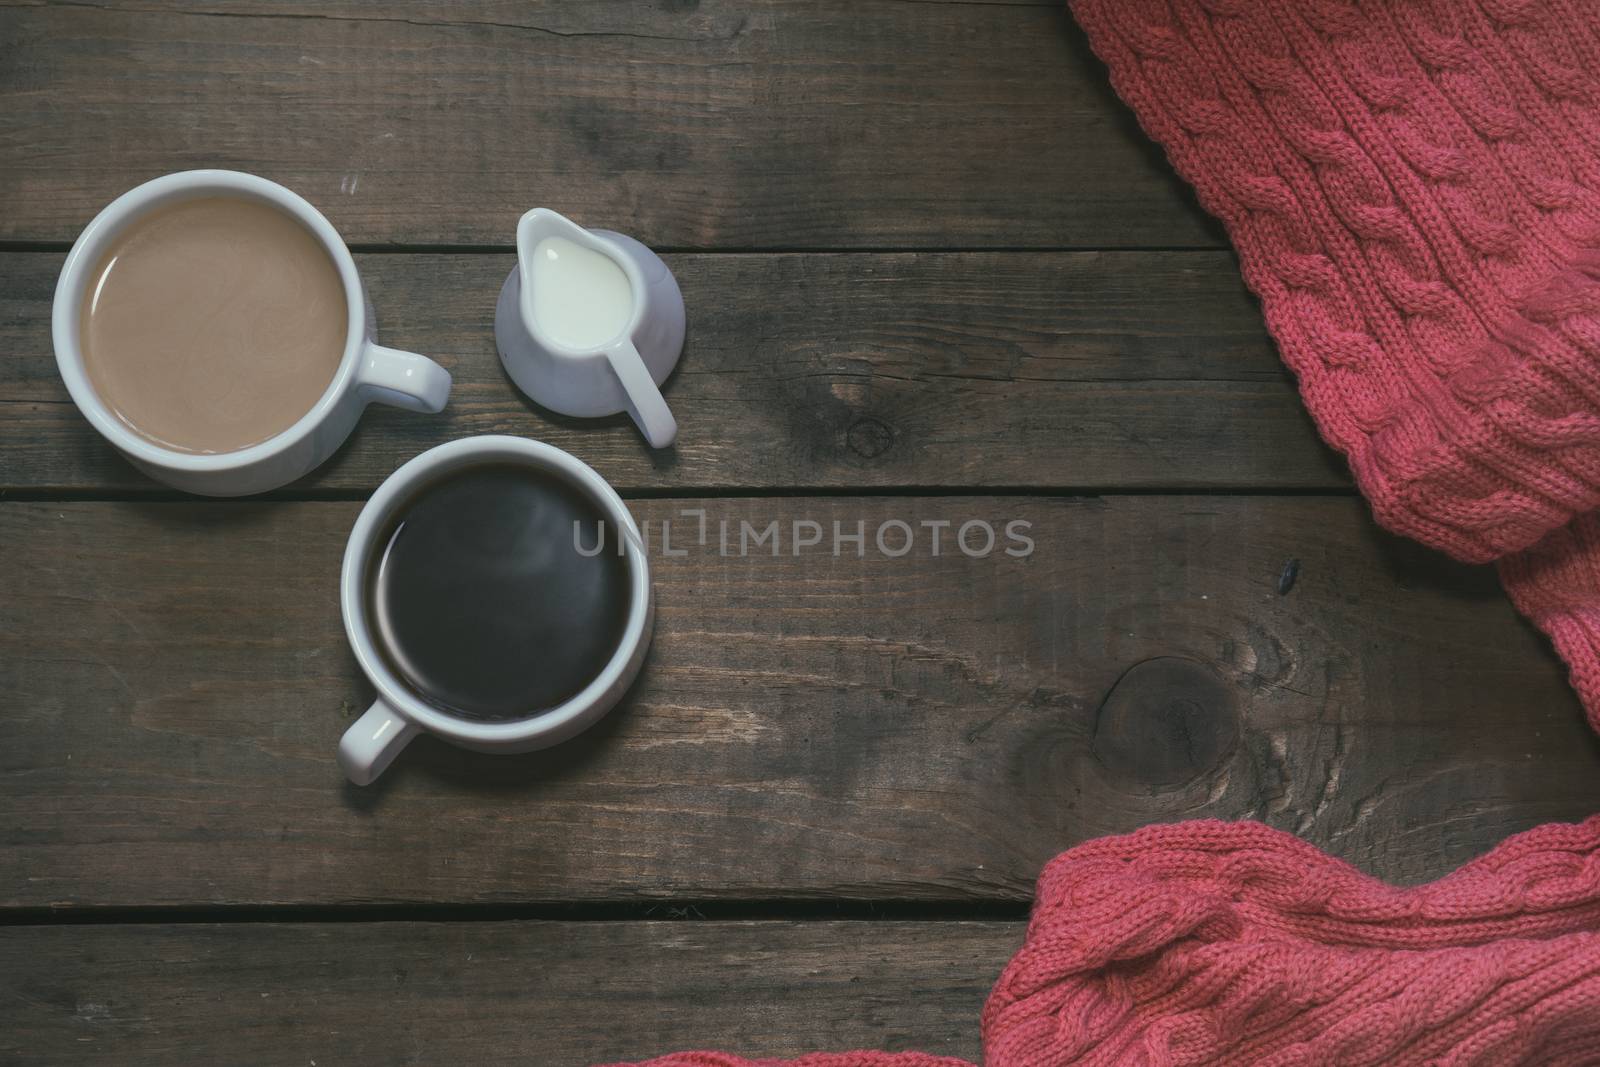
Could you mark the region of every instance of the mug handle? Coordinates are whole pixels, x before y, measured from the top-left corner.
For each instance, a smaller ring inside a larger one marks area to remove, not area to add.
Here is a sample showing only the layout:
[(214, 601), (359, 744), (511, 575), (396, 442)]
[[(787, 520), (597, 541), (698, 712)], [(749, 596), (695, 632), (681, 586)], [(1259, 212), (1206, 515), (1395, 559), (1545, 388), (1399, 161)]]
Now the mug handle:
[(677, 423), (637, 349), (629, 338), (624, 338), (606, 350), (606, 355), (628, 398), (628, 411), (652, 448), (664, 448), (672, 444), (677, 434)]
[(346, 731), (338, 744), (337, 763), (350, 781), (359, 786), (369, 785), (386, 769), (406, 744), (420, 732), (420, 728), (379, 699)]
[(443, 409), (451, 392), (452, 380), (450, 373), (434, 361), (423, 356), (366, 342), (356, 376), (359, 391), (367, 402), (379, 402), (413, 411), (436, 413)]

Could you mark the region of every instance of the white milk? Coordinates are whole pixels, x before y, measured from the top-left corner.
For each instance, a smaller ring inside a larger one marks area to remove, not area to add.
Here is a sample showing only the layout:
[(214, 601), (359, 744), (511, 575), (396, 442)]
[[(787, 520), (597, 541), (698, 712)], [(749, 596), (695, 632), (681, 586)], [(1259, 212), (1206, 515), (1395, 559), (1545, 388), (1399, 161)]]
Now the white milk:
[(617, 337), (627, 325), (633, 313), (633, 294), (625, 272), (609, 257), (562, 237), (548, 237), (540, 241), (533, 253), (532, 289), (534, 314), (538, 327), (559, 343), (574, 349), (596, 349)]

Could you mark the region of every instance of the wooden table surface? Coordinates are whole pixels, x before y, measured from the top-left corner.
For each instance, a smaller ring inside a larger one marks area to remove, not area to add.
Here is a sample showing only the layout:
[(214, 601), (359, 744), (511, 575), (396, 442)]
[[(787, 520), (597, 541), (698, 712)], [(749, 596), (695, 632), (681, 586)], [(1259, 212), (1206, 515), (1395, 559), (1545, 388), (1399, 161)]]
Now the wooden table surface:
[[(663, 0), (654, 4), (427, 0), (143, 0), (0, 6), (0, 1062), (11, 1063), (506, 1063), (569, 1067), (702, 1045), (773, 1055), (865, 1045), (977, 1056), (982, 996), (1021, 938), (1032, 879), (1051, 854), (1087, 838), (1181, 817), (1252, 817), (1297, 833), (1376, 876), (1408, 883), (1438, 876), (1518, 829), (1600, 810), (1600, 752), (1546, 642), (1514, 614), (1489, 571), (1459, 566), (1380, 532), (1303, 412), (1223, 239), (1123, 109), (1058, 2)], [(831, 553), (656, 556), (657, 634), (643, 677), (620, 709), (576, 743), (525, 757), (476, 757), (424, 737), (371, 789), (344, 785), (332, 757), (337, 736), (372, 696), (344, 643), (336, 596), (337, 561), (359, 504), (398, 463), (432, 444), (487, 431), (549, 440), (596, 466), (654, 526), (691, 508), (728, 523), (1031, 522), (1032, 555)], [(161, 489), (118, 458), (71, 406), (53, 363), (48, 308), (65, 249), (104, 202), (157, 173), (204, 166), (243, 168), (287, 184), (318, 204), (357, 252), (387, 343), (435, 355), (457, 380), (443, 416), (372, 409), (342, 451), (313, 476), (262, 499), (206, 502)], [(559, 419), (520, 399), (499, 369), (490, 325), (519, 213), (541, 204), (666, 250), (688, 300), (691, 337), (667, 396), (682, 425), (676, 448), (651, 454), (628, 422)]]

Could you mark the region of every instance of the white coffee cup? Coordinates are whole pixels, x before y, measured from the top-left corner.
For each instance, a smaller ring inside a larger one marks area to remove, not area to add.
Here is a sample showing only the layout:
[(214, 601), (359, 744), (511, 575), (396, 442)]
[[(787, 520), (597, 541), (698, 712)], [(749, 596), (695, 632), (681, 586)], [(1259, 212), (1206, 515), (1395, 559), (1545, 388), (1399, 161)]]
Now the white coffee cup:
[[(358, 663), (378, 692), (372, 707), (345, 732), (338, 746), (338, 763), (350, 780), (358, 785), (368, 785), (386, 769), (401, 749), (423, 729), (463, 747), (483, 752), (516, 753), (548, 747), (571, 738), (597, 721), (616, 704), (640, 671), (652, 635), (653, 609), (648, 562), (638, 530), (623, 500), (597, 472), (568, 453), (544, 443), (512, 436), (479, 436), (456, 440), (419, 454), (396, 470), (374, 493), (356, 520), (344, 555), (340, 590), (344, 627)], [(394, 509), (406, 501), (415, 489), (453, 469), (489, 462), (523, 463), (558, 476), (587, 495), (615, 531), (629, 568), (630, 601), (621, 639), (604, 668), (582, 690), (561, 705), (530, 718), (506, 721), (479, 721), (450, 714), (418, 698), (390, 669), (374, 643), (368, 611), (367, 584), (371, 560)]]
[[(195, 170), (158, 177), (125, 193), (102, 210), (82, 232), (67, 257), (55, 290), (52, 327), (57, 364), (73, 401), (91, 424), (138, 468), (159, 481), (188, 492), (217, 496), (247, 495), (274, 489), (301, 477), (325, 461), (346, 439), (367, 403), (380, 402), (415, 411), (442, 411), (452, 386), (449, 372), (424, 356), (379, 346), (374, 340), (374, 316), (352, 256), (333, 226), (309, 202), (283, 186), (253, 175), (225, 170)], [(187, 199), (218, 196), (241, 197), (268, 203), (298, 220), (316, 237), (337, 268), (343, 284), (348, 314), (345, 348), (339, 368), (322, 396), (294, 425), (264, 442), (228, 453), (194, 454), (165, 448), (138, 433), (114, 414), (95, 390), (85, 370), (80, 335), (80, 311), (92, 275), (112, 243), (130, 224), (153, 210)]]

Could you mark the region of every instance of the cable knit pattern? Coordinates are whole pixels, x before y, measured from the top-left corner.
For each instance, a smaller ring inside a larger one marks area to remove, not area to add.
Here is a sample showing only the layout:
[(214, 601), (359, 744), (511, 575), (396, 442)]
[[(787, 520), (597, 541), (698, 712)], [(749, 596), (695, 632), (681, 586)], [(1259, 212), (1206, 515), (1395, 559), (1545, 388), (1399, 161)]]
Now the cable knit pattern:
[(1600, 648), (1600, 554), (1600, 516), (1592, 514), (1579, 519), (1541, 541), (1537, 547), (1513, 555), (1499, 562), (1501, 577), (1518, 609), (1550, 637), (1567, 664), (1574, 686), (1583, 694), (1591, 725), (1600, 732)]
[[(1325, 439), (1345, 454), (1380, 523), (1471, 562), (1510, 559), (1501, 572), (1517, 604), (1554, 638), (1599, 729), (1593, 634), (1600, 615), (1600, 565), (1559, 558), (1589, 548), (1592, 539), (1562, 530), (1600, 502), (1600, 5), (1563, 0), (1075, 0), (1071, 4), (1121, 94), (1234, 239), (1243, 273)], [(1555, 572), (1587, 582), (1552, 598), (1542, 577)]]
[[(790, 1060), (766, 1059), (751, 1060), (716, 1052), (690, 1052), (671, 1055), (650, 1060), (636, 1067), (974, 1067), (965, 1061), (916, 1053), (893, 1053), (866, 1051), (813, 1054)], [(610, 1067), (630, 1067), (623, 1063)]]
[(989, 1067), (1181, 1067), (1248, 1064), (1254, 1067), (1405, 1067), (1409, 1065), (1569, 1067), (1600, 1064), (1600, 817), (1581, 825), (1550, 825), (1522, 834), (1442, 880), (1412, 889), (1390, 888), (1289, 835), (1255, 823), (1188, 822), (1091, 842), (1058, 856), (1040, 877), (1026, 943), (1003, 972), (982, 1016)]
[[(1552, 824), (1522, 833), (1440, 881), (1412, 888), (1389, 887), (1283, 832), (1252, 822), (1191, 821), (1093, 841), (1059, 855), (1041, 874), (1025, 943), (1004, 970), (982, 1014), (986, 1067), (1593, 1067), (1600, 1064), (1600, 820), (1598, 816), (1580, 825)], [(697, 1051), (650, 1061), (648, 1067), (965, 1067), (961, 1061), (910, 1053), (846, 1052), (775, 1062)]]

